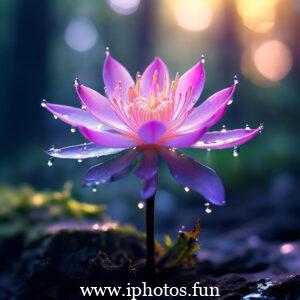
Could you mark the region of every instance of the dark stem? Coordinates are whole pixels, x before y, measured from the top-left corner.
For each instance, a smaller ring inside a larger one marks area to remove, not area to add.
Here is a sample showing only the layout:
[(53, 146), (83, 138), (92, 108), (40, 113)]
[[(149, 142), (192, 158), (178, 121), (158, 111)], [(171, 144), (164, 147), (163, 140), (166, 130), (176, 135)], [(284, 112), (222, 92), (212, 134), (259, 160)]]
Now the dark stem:
[(155, 268), (155, 247), (154, 242), (155, 244), (154, 235), (154, 217), (155, 197), (155, 193), (152, 197), (146, 200), (146, 242), (147, 262), (147, 269), (153, 274), (154, 274)]

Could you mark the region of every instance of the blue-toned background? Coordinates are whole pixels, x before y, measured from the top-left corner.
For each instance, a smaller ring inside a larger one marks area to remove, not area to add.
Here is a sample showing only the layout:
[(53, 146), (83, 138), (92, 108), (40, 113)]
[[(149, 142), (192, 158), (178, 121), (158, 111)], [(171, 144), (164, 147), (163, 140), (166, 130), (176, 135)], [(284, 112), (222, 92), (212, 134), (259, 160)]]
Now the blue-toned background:
[(84, 171), (93, 163), (89, 160), (82, 163), (55, 160), (52, 167), (47, 166), (48, 157), (42, 152), (53, 144), (58, 147), (81, 143), (83, 139), (78, 132), (70, 133), (70, 127), (58, 120), (41, 108), (40, 103), (43, 98), (61, 104), (78, 105), (72, 82), (77, 76), (85, 84), (103, 92), (102, 67), (105, 56), (105, 47), (109, 45), (112, 55), (126, 65), (133, 75), (147, 66), (156, 55), (162, 57), (169, 66), (172, 76), (178, 70), (181, 74), (204, 54), (206, 58), (207, 83), (201, 99), (231, 84), (236, 73), (241, 81), (233, 102), (224, 119), (215, 127), (239, 128), (248, 125), (255, 127), (264, 124), (264, 133), (240, 148), (240, 156), (234, 158), (231, 150), (217, 151), (191, 151), (191, 155), (215, 169), (224, 181), (227, 193), (227, 205), (223, 207), (212, 207), (212, 214), (205, 214), (204, 199), (192, 192), (187, 193), (172, 180), (166, 169), (162, 166), (161, 184), (157, 204), (158, 233), (175, 234), (180, 226), (192, 224), (198, 216), (202, 219), (203, 227), (222, 232), (255, 220), (248, 236), (254, 235), (266, 228), (267, 236), (273, 234), (267, 229), (272, 225), (279, 229), (286, 227), (294, 229), (287, 240), (299, 238), (300, 225), (297, 221), (300, 200), (297, 185), (299, 181), (300, 80), (300, 2), (296, 0), (215, 0), (175, 0), (151, 1), (129, 0), (89, 1), (1, 0), (0, 5), (0, 66), (1, 106), (0, 113), (1, 143), (0, 184), (14, 186), (28, 184), (38, 189), (60, 189), (67, 180), (73, 183), (74, 194), (82, 201), (106, 203), (111, 218), (132, 223), (143, 229), (143, 213), (137, 209), (139, 187), (141, 183), (132, 177), (120, 182), (99, 187), (97, 193), (79, 187)]

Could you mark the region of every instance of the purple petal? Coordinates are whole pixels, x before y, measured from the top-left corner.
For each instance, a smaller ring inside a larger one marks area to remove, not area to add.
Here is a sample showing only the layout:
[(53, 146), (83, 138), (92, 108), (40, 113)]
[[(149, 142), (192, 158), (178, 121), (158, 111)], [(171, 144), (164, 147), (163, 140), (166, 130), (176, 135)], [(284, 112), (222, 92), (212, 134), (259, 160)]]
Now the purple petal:
[(141, 83), (142, 91), (144, 95), (148, 95), (152, 86), (154, 73), (157, 71), (158, 73), (157, 82), (161, 91), (162, 90), (164, 85), (164, 80), (167, 88), (168, 86), (169, 88), (169, 74), (168, 69), (166, 65), (161, 59), (157, 57), (153, 61), (145, 70), (141, 78)]
[(199, 163), (194, 160), (179, 153), (175, 151), (171, 151), (164, 148), (160, 149), (160, 153), (165, 160), (166, 160), (171, 173), (175, 180), (184, 186), (194, 190), (199, 193), (209, 201), (214, 204), (221, 205), (225, 203), (225, 194), (223, 185), (220, 179), (213, 170)]
[[(205, 82), (205, 73), (203, 65), (201, 62), (199, 62), (180, 77), (178, 83), (176, 91), (176, 101), (181, 101), (178, 103), (178, 107), (176, 111), (175, 116), (179, 113), (181, 109), (184, 105), (184, 101), (183, 100), (189, 88), (192, 87), (192, 99), (197, 100), (200, 96), (202, 92)], [(181, 99), (180, 97), (181, 94)]]
[(139, 151), (134, 150), (130, 150), (124, 154), (115, 159), (115, 158), (95, 166), (89, 169), (85, 175), (82, 186), (89, 186), (94, 184), (98, 184), (105, 183), (112, 180), (116, 180), (121, 173), (131, 165), (133, 161), (136, 157)]
[(104, 148), (101, 146), (91, 143), (85, 144), (87, 143), (84, 144), (76, 145), (62, 148), (58, 149), (54, 148), (47, 151), (46, 151), (48, 155), (49, 155), (56, 158), (67, 159), (83, 159), (97, 157), (101, 157), (113, 155), (118, 153), (124, 150), (123, 148)]
[(101, 131), (91, 130), (87, 128), (81, 126), (80, 130), (83, 135), (89, 140), (94, 143), (105, 147), (116, 148), (128, 148), (136, 146), (136, 142), (129, 137), (131, 136), (127, 136), (123, 134), (120, 134), (107, 131)]
[(138, 167), (135, 172), (135, 175), (140, 178), (146, 180), (148, 180), (154, 176), (158, 171), (158, 159), (156, 150), (152, 149), (149, 148), (142, 151), (142, 157)]
[(161, 143), (163, 145), (169, 147), (183, 148), (188, 147), (192, 145), (202, 137), (205, 132), (206, 132), (207, 128), (201, 128), (197, 130), (189, 133), (185, 133), (173, 136), (169, 139), (167, 139)]
[(108, 99), (103, 96), (94, 90), (85, 86), (81, 84), (77, 81), (75, 81), (75, 86), (80, 99), (87, 109), (89, 111), (99, 120), (104, 124), (109, 127), (113, 128), (116, 130), (124, 132), (128, 132), (128, 129), (115, 113)]
[(139, 128), (138, 133), (139, 136), (145, 143), (150, 144), (154, 144), (162, 137), (166, 130), (166, 126), (162, 122), (154, 120), (155, 121), (150, 121), (144, 124)]
[(158, 176), (156, 173), (153, 177), (147, 180), (145, 180), (143, 188), (141, 191), (141, 196), (142, 200), (146, 201), (147, 200), (150, 198), (157, 192), (158, 188)]
[(248, 141), (257, 135), (262, 129), (261, 127), (254, 129), (244, 129), (228, 130), (223, 132), (221, 131), (209, 132), (202, 136), (202, 138), (196, 143), (191, 147), (201, 149), (220, 149), (231, 148), (236, 147)]
[(120, 81), (122, 85), (122, 95), (123, 99), (125, 99), (127, 91), (129, 87), (134, 86), (134, 82), (126, 68), (122, 65), (109, 54), (106, 58), (103, 68), (103, 78), (106, 89), (106, 91), (110, 99), (114, 98), (113, 97), (115, 89), (118, 85)]
[(214, 125), (222, 117), (226, 110), (228, 104), (232, 99), (236, 84), (228, 88), (222, 89), (224, 90), (219, 91), (211, 96), (205, 101), (200, 105), (194, 109), (194, 110), (191, 114), (186, 120), (180, 128), (180, 131), (190, 130), (200, 125), (204, 125), (208, 128)]
[(74, 127), (79, 127), (83, 126), (92, 129), (99, 129), (103, 126), (102, 125), (98, 119), (97, 119), (90, 113), (81, 109), (63, 105), (49, 103), (45, 103), (44, 107), (58, 118)]

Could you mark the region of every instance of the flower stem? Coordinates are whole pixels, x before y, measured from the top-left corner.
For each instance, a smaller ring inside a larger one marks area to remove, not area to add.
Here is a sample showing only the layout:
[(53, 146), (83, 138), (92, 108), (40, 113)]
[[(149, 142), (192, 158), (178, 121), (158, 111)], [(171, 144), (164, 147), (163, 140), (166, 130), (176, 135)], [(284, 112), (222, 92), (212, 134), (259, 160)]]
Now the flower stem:
[(151, 274), (154, 274), (155, 270), (155, 247), (154, 242), (155, 244), (154, 235), (154, 217), (155, 197), (155, 193), (152, 197), (146, 200), (146, 246), (147, 264), (147, 268)]

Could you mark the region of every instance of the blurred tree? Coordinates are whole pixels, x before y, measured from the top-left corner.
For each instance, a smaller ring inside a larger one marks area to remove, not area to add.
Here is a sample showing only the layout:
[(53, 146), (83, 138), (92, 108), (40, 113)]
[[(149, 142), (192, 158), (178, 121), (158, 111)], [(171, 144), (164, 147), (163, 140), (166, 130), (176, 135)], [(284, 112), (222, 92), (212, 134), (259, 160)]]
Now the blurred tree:
[(42, 118), (42, 111), (39, 104), (45, 92), (47, 69), (46, 61), (49, 38), (49, 11), (48, 7), (49, 1), (45, 0), (31, 0), (25, 1), (19, 0), (16, 6), (16, 15), (14, 33), (14, 42), (12, 55), (13, 59), (11, 77), (9, 83), (7, 105), (7, 112), (4, 116), (4, 123), (6, 127), (3, 138), (10, 141), (10, 147), (7, 148), (1, 147), (1, 155), (11, 155), (12, 148), (16, 152), (22, 150), (28, 142), (33, 143), (43, 138), (44, 132)]

